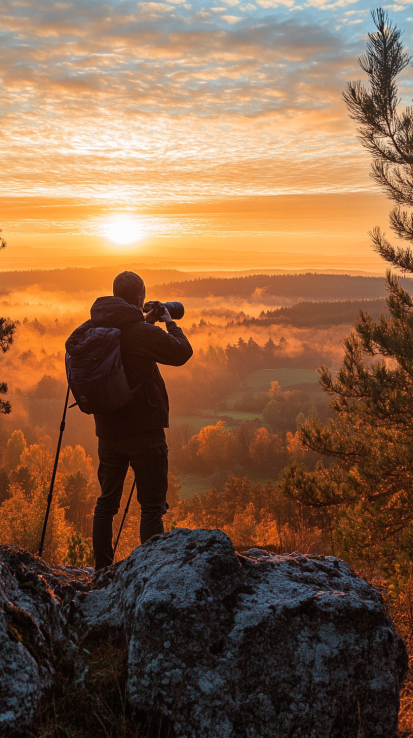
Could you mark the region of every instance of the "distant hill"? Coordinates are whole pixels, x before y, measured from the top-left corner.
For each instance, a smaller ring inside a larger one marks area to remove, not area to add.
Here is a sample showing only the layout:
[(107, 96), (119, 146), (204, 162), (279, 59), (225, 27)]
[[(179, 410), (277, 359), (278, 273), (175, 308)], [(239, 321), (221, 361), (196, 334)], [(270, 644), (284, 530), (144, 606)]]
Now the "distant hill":
[(38, 285), (42, 290), (61, 291), (69, 293), (98, 290), (105, 294), (111, 293), (113, 280), (117, 273), (126, 269), (137, 271), (143, 278), (149, 287), (161, 280), (170, 280), (184, 277), (185, 273), (171, 269), (148, 269), (142, 268), (138, 265), (119, 265), (107, 267), (76, 268), (32, 270), (0, 272), (0, 294), (6, 295), (14, 291)]
[[(153, 289), (158, 291), (161, 299), (165, 299), (167, 294), (173, 299), (180, 297), (203, 297), (214, 296), (218, 297), (237, 296), (245, 299), (262, 296), (264, 301), (266, 295), (312, 300), (352, 300), (381, 298), (386, 296), (385, 281), (383, 277), (368, 277), (344, 275), (306, 273), (308, 274), (274, 275), (268, 275), (264, 274), (229, 278), (207, 277), (158, 285)], [(401, 283), (409, 293), (413, 293), (413, 280), (409, 278), (401, 278)]]
[[(147, 269), (138, 264), (103, 267), (52, 269), (0, 272), (0, 294), (6, 295), (17, 290), (23, 290), (36, 285), (42, 290), (61, 291), (69, 294), (98, 291), (102, 294), (111, 292), (113, 279), (116, 274), (125, 269), (137, 271), (144, 279), (152, 296), (162, 300), (190, 297), (203, 298), (208, 296), (225, 297), (233, 296), (245, 299), (261, 299), (265, 302), (265, 296), (285, 298), (295, 300), (322, 301), (377, 299), (386, 296), (384, 277), (373, 277), (315, 273), (297, 274), (257, 274), (225, 277), (221, 276), (200, 277), (199, 272), (187, 273), (172, 269)], [(413, 280), (405, 277), (400, 280), (409, 293), (413, 293)]]
[[(276, 324), (283, 324), (300, 328), (324, 327), (345, 324), (352, 324), (357, 314), (362, 310), (372, 316), (375, 321), (383, 314), (387, 314), (385, 298), (370, 300), (321, 301), (317, 302), (302, 301), (290, 307), (283, 307), (270, 311), (262, 312), (258, 318), (248, 318), (236, 324), (250, 327), (254, 325), (264, 326)], [(235, 322), (226, 324), (229, 326)]]

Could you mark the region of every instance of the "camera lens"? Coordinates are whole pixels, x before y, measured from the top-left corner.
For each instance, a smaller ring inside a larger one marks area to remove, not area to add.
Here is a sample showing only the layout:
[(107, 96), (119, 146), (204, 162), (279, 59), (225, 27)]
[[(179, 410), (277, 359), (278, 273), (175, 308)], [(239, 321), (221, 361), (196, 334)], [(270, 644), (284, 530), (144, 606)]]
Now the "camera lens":
[(174, 321), (183, 318), (185, 312), (183, 304), (177, 301), (167, 302), (166, 301), (165, 306)]

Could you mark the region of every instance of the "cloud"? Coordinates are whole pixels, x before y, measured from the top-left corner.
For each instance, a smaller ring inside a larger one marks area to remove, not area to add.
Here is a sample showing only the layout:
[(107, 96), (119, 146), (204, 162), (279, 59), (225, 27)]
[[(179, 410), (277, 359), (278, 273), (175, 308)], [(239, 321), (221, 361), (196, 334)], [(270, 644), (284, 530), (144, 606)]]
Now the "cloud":
[(398, 12), (403, 11), (406, 9), (404, 5), (402, 4), (394, 4), (390, 5), (387, 5), (383, 6), (384, 8), (393, 12)]
[[(360, 76), (355, 62), (365, 45), (358, 32), (366, 30), (347, 8), (351, 0), (310, 0), (305, 10), (291, 14), (295, 0), (263, 0), (239, 5), (238, 0), (193, 6), (184, 2), (133, 2), (129, 0), (72, 0), (60, 3), (2, 1), (0, 5), (2, 42), (0, 46), (0, 82), (2, 89), (2, 132), (0, 148), (4, 173), (3, 188), (9, 193), (80, 197), (113, 202), (148, 202), (171, 198), (227, 197), (247, 192), (257, 195), (295, 189), (345, 187), (369, 187), (367, 167), (340, 97), (346, 79)], [(357, 29), (350, 38), (350, 23), (357, 23)], [(345, 26), (346, 32), (335, 31), (336, 23)]]
[(306, 2), (307, 7), (313, 7), (324, 10), (334, 10), (339, 9), (358, 2), (358, 0), (338, 0), (332, 3), (328, 0), (308, 0), (307, 4)]
[(258, 4), (263, 8), (267, 9), (270, 8), (275, 8), (281, 6), (285, 6), (291, 8), (294, 4), (294, 0), (257, 0)]

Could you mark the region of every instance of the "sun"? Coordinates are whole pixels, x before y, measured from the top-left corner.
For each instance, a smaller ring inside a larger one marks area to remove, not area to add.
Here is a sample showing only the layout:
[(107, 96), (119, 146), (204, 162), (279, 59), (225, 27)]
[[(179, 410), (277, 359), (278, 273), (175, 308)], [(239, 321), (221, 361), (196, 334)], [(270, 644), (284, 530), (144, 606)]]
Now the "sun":
[(105, 224), (103, 231), (105, 236), (115, 243), (121, 245), (126, 245), (134, 243), (142, 239), (144, 235), (142, 231), (142, 227), (138, 220), (128, 216), (115, 216)]

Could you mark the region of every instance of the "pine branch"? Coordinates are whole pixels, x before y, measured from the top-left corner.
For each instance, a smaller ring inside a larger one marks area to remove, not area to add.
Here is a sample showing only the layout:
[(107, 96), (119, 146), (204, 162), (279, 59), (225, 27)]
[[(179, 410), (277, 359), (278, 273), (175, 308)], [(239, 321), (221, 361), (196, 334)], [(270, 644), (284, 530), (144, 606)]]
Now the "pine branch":
[(374, 160), (372, 164), (371, 178), (382, 188), (387, 196), (392, 199), (400, 205), (411, 207), (413, 206), (413, 171), (411, 166), (402, 168), (398, 166), (393, 168), (389, 165), (388, 160), (384, 162), (385, 156), (379, 157), (379, 152), (376, 151)]
[(369, 234), (373, 244), (373, 248), (384, 260), (401, 269), (404, 273), (408, 272), (413, 273), (413, 254), (410, 247), (404, 248), (392, 246), (385, 236), (381, 231), (380, 227), (376, 226)]

